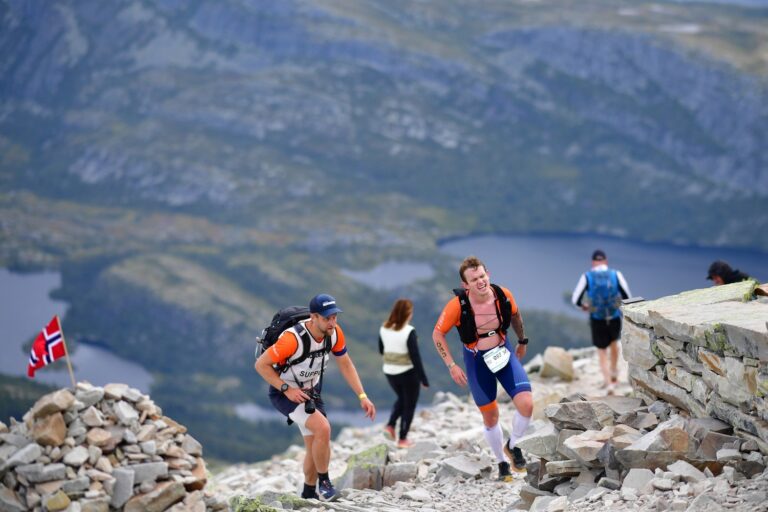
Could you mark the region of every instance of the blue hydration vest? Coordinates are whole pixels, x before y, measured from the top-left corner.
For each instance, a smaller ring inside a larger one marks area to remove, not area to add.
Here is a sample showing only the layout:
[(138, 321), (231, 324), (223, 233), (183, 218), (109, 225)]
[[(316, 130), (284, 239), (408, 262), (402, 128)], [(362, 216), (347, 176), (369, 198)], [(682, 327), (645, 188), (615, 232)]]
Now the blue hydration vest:
[(597, 320), (609, 320), (620, 316), (619, 303), (620, 295), (616, 270), (608, 269), (606, 270), (591, 270), (586, 273), (586, 277), (588, 285), (587, 292), (591, 302), (591, 317)]

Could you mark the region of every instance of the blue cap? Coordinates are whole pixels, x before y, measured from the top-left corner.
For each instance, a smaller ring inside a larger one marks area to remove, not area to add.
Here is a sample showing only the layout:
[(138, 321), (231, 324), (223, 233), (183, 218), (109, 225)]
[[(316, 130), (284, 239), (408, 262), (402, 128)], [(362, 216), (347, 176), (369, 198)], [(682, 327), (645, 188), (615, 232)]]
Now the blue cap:
[(331, 315), (343, 312), (337, 305), (335, 298), (327, 294), (317, 294), (310, 302), (309, 306), (310, 312), (319, 314), (326, 318)]

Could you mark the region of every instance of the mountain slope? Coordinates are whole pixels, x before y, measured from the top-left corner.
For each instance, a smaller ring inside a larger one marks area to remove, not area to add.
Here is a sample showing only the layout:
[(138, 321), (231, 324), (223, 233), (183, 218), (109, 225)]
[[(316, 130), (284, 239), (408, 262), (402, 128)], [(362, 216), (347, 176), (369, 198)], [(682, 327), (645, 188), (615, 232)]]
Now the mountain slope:
[[(713, 216), (724, 216), (736, 204), (754, 208), (768, 193), (765, 147), (768, 137), (768, 97), (764, 73), (766, 36), (759, 30), (768, 10), (668, 5), (656, 9), (631, 3), (593, 1), (565, 13), (547, 3), (486, 2), (480, 10), (462, 2), (286, 2), (258, 5), (232, 0), (175, 4), (61, 2), (35, 5), (6, 3), (2, 18), (7, 29), (0, 40), (4, 113), (0, 127), (5, 146), (24, 156), (3, 168), (11, 184), (44, 194), (100, 204), (142, 205), (154, 209), (179, 209), (242, 223), (265, 207), (278, 209), (299, 199), (315, 205), (339, 194), (397, 192), (428, 204), (477, 216), (475, 229), (561, 229), (617, 232), (643, 238), (703, 241), (713, 235), (730, 244), (767, 247), (762, 213), (754, 213), (760, 234), (728, 225), (711, 232)], [(671, 215), (668, 232), (632, 219), (647, 216), (648, 205)], [(512, 225), (495, 214), (500, 204), (512, 205)], [(703, 221), (691, 227), (686, 209)], [(640, 184), (642, 201), (630, 186)], [(568, 223), (576, 212), (581, 222)]]
[[(386, 390), (372, 336), (397, 294), (412, 296), (417, 306), (417, 328), (428, 345), (433, 322), (455, 279), (455, 261), (438, 252), (439, 239), (481, 232), (596, 232), (671, 243), (738, 246), (768, 250), (768, 156), (768, 101), (766, 61), (768, 9), (634, 1), (585, 0), (572, 5), (560, 2), (351, 0), (101, 2), (0, 0), (0, 263), (15, 269), (55, 268), (63, 273), (62, 289), (55, 292), (72, 306), (64, 320), (71, 340), (97, 340), (152, 370), (163, 405), (192, 426), (190, 396), (227, 424), (232, 404), (264, 397), (252, 368), (253, 337), (279, 306), (304, 303), (317, 290), (331, 291), (345, 306), (344, 329), (357, 341), (354, 359), (380, 390)], [(386, 260), (426, 261), (435, 269), (435, 278), (390, 292), (371, 290), (344, 275), (342, 269), (364, 269)], [(561, 344), (587, 342), (583, 323), (526, 311), (531, 337)], [(240, 445), (218, 451), (213, 443), (210, 454), (227, 458), (256, 456)], [(235, 386), (220, 391), (207, 383), (232, 377)], [(329, 390), (340, 394), (345, 384), (329, 381)], [(436, 353), (426, 348), (426, 362), (438, 364)], [(452, 386), (438, 377), (434, 386)]]

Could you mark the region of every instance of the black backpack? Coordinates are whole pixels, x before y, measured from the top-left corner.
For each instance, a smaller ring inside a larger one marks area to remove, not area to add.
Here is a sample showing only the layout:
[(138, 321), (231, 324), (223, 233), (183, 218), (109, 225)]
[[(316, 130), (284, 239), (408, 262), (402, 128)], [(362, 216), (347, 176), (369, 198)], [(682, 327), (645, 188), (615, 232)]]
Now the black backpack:
[(261, 336), (257, 337), (256, 358), (260, 357), (263, 352), (273, 345), (284, 331), (290, 328), (298, 325), (297, 331), (302, 341), (303, 347), (302, 355), (298, 359), (275, 368), (281, 373), (287, 370), (289, 366), (300, 363), (309, 357), (317, 357), (318, 353), (328, 353), (331, 349), (331, 336), (326, 336), (324, 341), (325, 345), (322, 350), (311, 353), (309, 349), (311, 341), (309, 332), (297, 323), (303, 320), (310, 318), (310, 313), (308, 308), (303, 306), (290, 306), (281, 309), (274, 315), (269, 325), (262, 330)]
[[(459, 299), (461, 310), (460, 322), (457, 328), (461, 340), (463, 344), (470, 344), (478, 341), (478, 335), (473, 311), (469, 302), (466, 290), (462, 288), (453, 289), (453, 292)], [(506, 335), (511, 322), (511, 303), (503, 291), (498, 285), (491, 283), (491, 286), (495, 293), (496, 299), (500, 305), (497, 309), (497, 317), (499, 317), (500, 326), (498, 330), (502, 335)], [(495, 334), (495, 330), (488, 333), (484, 336)]]

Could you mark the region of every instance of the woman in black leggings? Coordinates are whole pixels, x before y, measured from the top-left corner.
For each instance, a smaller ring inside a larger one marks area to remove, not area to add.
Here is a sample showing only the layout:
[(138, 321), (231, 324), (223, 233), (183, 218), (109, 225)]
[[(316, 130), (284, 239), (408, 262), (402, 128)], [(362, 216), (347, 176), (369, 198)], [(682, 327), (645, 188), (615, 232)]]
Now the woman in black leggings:
[(379, 339), (379, 351), (383, 356), (383, 370), (390, 384), (397, 396), (388, 422), (385, 428), (385, 433), (389, 438), (394, 439), (397, 420), (401, 419), (397, 446), (405, 449), (413, 444), (407, 437), (414, 414), (420, 391), (420, 384), (427, 388), (429, 384), (420, 357), (416, 332), (410, 322), (413, 315), (413, 303), (407, 299), (398, 299), (394, 305), (388, 319), (380, 328)]

